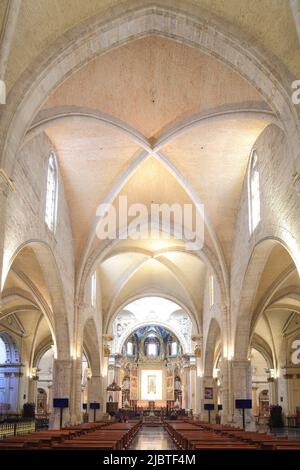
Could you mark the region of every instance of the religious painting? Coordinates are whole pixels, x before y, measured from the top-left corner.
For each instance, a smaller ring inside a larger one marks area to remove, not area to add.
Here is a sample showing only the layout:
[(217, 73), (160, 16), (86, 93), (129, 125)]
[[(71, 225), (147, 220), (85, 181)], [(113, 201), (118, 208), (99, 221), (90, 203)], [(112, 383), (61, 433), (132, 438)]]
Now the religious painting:
[(141, 383), (141, 400), (154, 401), (158, 400), (162, 400), (163, 390), (162, 374), (162, 370), (155, 370), (143, 369), (140, 371), (141, 377), (140, 375)]
[(205, 387), (204, 390), (204, 399), (213, 399), (213, 388), (211, 387)]
[(130, 399), (133, 400), (137, 400), (138, 398), (138, 373), (136, 368), (134, 366), (131, 370), (130, 385)]
[(147, 390), (148, 394), (152, 394), (150, 393), (156, 394), (156, 376), (154, 375), (149, 375), (147, 376), (148, 382)]
[(174, 400), (174, 382), (173, 371), (171, 370), (167, 370), (166, 373), (166, 399), (169, 400)]

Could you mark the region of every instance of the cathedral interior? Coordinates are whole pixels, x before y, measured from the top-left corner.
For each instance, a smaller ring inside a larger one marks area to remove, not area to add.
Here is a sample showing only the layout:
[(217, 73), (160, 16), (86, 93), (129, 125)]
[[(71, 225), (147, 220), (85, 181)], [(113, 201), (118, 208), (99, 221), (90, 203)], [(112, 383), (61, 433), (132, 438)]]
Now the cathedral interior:
[[(271, 428), (279, 429), (276, 439), (263, 447), (300, 446), (300, 0), (0, 0), (0, 449), (25, 446), (40, 439), (53, 439), (54, 431), (95, 428), (99, 441), (96, 447), (107, 449), (200, 449), (208, 445), (204, 434), (189, 444), (189, 433), (212, 432), (214, 425), (270, 436)], [(34, 436), (16, 444), (18, 435)], [(122, 434), (122, 438), (113, 438), (114, 431)]]

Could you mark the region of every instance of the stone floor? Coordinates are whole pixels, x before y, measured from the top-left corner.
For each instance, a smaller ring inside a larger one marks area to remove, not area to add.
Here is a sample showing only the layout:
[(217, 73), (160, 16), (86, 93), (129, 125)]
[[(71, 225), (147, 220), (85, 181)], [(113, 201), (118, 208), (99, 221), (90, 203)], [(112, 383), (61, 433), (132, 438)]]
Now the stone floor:
[[(131, 445), (130, 450), (175, 450), (176, 448), (166, 431), (164, 431), (163, 426), (142, 426), (137, 435)], [(300, 439), (300, 429), (294, 429), (282, 428), (280, 429), (273, 429), (272, 432), (280, 437), (286, 436), (290, 439)], [(267, 429), (264, 429), (260, 432), (267, 431)]]
[(281, 437), (286, 436), (290, 439), (300, 439), (300, 429), (288, 428), (273, 428), (273, 429), (268, 431), (275, 435)]
[(167, 432), (163, 428), (162, 426), (142, 426), (137, 435), (131, 445), (130, 450), (168, 450), (177, 449), (174, 445)]
[(256, 431), (263, 433), (274, 434), (280, 437), (282, 437), (286, 436), (290, 439), (300, 439), (300, 428), (289, 428), (285, 427), (281, 428), (274, 428), (270, 429), (270, 427), (266, 425), (260, 425), (256, 426)]

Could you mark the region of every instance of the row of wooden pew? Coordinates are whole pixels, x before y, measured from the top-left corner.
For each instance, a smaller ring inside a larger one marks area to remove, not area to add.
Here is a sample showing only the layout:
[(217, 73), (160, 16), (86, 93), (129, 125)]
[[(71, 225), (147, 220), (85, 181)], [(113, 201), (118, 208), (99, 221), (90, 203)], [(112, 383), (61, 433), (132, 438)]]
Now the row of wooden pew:
[(122, 423), (102, 421), (102, 422), (82, 424), (82, 425), (67, 427), (60, 430), (55, 430), (41, 431), (26, 435), (4, 438), (0, 440), (0, 451), (5, 450), (22, 450), (26, 449), (30, 450), (34, 449), (47, 450), (68, 450), (72, 449), (83, 450), (89, 450), (93, 449), (104, 450), (122, 450), (127, 449), (141, 426), (141, 421), (130, 421), (126, 423)]
[(165, 428), (174, 442), (178, 449), (185, 450), (203, 450), (207, 449), (214, 450), (294, 450), (300, 450), (300, 440), (290, 440), (286, 437), (280, 438), (273, 435), (268, 435), (265, 433), (249, 432), (226, 425), (211, 425), (198, 421), (186, 421), (184, 422), (164, 421)]

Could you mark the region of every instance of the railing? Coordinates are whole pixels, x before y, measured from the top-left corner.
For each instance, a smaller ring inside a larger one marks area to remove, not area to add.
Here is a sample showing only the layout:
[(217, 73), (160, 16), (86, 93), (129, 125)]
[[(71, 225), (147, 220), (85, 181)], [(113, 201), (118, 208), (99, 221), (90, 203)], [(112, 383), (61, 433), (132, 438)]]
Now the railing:
[(13, 436), (31, 433), (36, 431), (36, 426), (35, 421), (25, 421), (27, 422), (7, 423), (0, 424), (0, 438), (8, 437)]
[(48, 417), (44, 417), (44, 418), (39, 417), (38, 419), (37, 417), (35, 421), (36, 425), (36, 430), (44, 429), (48, 429), (49, 425), (49, 419)]

